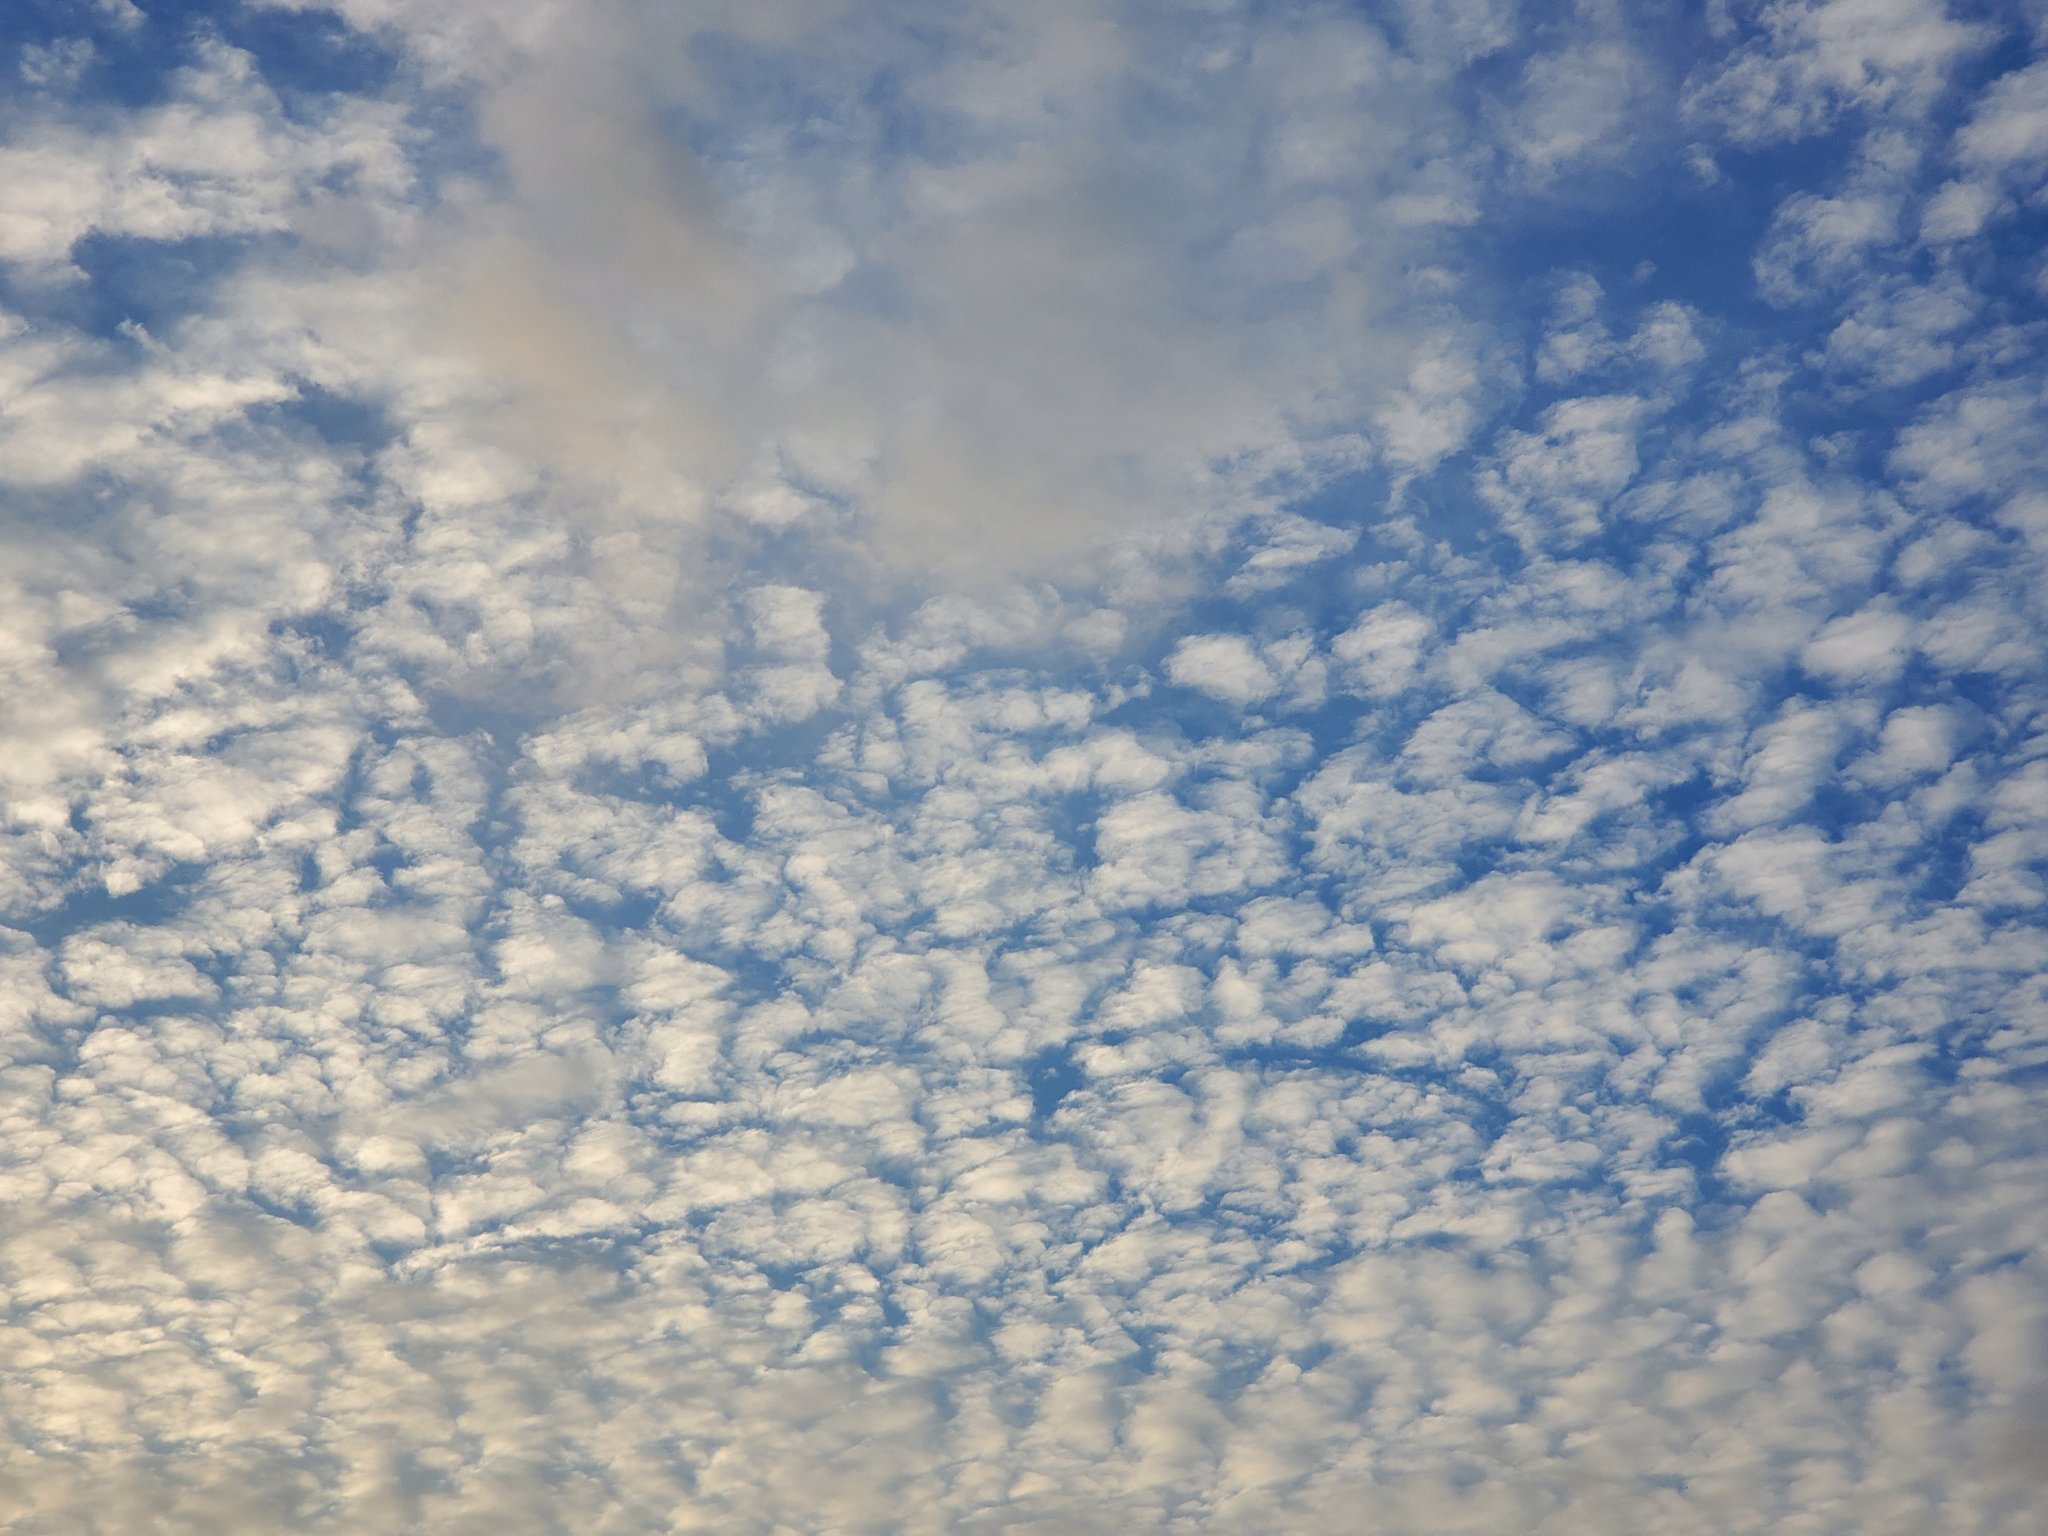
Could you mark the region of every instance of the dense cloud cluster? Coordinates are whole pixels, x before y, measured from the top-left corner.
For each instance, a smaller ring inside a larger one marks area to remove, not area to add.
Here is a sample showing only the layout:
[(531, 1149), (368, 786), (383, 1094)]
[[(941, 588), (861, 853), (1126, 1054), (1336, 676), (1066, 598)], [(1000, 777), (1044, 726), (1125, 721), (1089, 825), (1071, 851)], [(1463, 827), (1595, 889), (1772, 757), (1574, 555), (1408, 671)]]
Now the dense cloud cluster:
[(1047, 6), (279, 4), (188, 12), (111, 0), (8, 23), (0, 175), (0, 1524), (25, 1533), (971, 1531), (2028, 1533), (2048, 1519), (2048, 967), (2048, 265), (2048, 35), (2024, 8), (1839, 0), (1635, 8), (1412, 0), (1375, 7), (1093, 0)]

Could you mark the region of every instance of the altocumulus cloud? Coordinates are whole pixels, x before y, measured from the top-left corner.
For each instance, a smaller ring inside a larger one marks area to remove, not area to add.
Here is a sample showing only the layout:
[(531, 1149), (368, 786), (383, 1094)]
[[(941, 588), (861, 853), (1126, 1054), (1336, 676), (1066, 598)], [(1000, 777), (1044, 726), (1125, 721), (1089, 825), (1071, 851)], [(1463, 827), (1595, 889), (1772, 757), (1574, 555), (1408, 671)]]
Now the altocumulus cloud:
[(993, 4), (46, 0), (0, 25), (0, 1484), (0, 1525), (25, 1533), (765, 1532), (2004, 1533), (2048, 1526), (2048, 975), (2048, 330), (2048, 39), (2035, 6), (1929, 0)]

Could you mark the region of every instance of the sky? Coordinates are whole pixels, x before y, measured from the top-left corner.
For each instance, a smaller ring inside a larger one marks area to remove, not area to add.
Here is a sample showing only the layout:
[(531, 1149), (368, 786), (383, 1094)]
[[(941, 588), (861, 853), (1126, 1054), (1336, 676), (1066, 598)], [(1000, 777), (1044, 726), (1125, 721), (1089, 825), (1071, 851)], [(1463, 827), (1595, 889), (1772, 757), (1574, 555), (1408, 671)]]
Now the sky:
[(23, 1536), (1201, 1532), (1317, 1536), (2031, 1536), (2048, 1527), (2048, 22), (2039, 0), (21, 0), (0, 16), (0, 1527)]

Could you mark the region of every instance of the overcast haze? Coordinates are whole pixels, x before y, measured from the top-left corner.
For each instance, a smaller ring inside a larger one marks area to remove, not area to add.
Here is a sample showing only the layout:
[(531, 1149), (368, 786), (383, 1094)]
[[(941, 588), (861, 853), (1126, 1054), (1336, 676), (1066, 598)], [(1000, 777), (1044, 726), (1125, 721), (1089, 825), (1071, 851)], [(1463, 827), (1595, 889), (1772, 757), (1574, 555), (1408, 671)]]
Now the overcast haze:
[(0, 1527), (23, 1536), (1201, 1532), (1314, 1536), (2039, 1536), (2048, 1506), (2048, 14), (2029, 0), (1330, 0), (334, 0), (30, 0), (0, 13)]

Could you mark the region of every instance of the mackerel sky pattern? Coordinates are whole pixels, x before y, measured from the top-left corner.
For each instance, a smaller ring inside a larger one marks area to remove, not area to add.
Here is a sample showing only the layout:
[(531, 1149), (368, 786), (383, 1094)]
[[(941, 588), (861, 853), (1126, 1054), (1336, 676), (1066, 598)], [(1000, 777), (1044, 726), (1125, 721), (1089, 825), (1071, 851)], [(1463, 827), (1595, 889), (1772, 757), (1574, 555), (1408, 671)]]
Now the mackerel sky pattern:
[(2048, 1501), (2048, 17), (2027, 0), (952, 0), (26, 0), (0, 19), (0, 1528), (20, 1536), (1197, 1532), (1326, 1536), (2036, 1536)]

